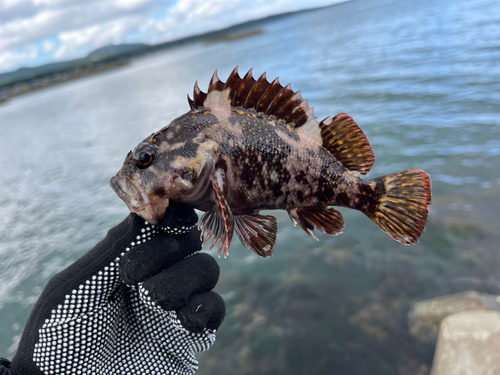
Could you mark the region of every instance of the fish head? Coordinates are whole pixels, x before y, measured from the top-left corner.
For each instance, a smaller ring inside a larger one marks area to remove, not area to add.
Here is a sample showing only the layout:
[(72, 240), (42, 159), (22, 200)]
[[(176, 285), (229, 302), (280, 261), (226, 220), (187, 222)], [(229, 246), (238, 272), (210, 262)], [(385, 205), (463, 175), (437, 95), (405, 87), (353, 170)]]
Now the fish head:
[(136, 146), (134, 150), (129, 152), (119, 172), (110, 179), (110, 185), (115, 192), (126, 204), (131, 212), (136, 213), (151, 224), (156, 225), (161, 221), (169, 205), (170, 200), (195, 204), (207, 194), (207, 182), (211, 173), (214, 169), (215, 161), (211, 152), (203, 152), (207, 147), (199, 147), (198, 152), (190, 157), (184, 156), (166, 140), (160, 142), (154, 134)]

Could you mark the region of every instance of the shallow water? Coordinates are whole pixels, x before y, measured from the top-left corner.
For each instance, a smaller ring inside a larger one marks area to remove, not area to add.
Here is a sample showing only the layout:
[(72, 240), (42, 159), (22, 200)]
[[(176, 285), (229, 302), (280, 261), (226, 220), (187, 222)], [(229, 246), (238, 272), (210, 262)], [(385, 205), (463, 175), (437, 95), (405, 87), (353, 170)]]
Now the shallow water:
[(322, 234), (318, 243), (293, 226), (285, 212), (277, 212), (279, 231), (275, 256), (266, 261), (249, 252), (235, 238), (228, 260), (221, 259), (222, 275), (218, 288), (228, 303), (227, 318), (220, 330), (215, 347), (201, 357), (201, 373), (273, 373), (277, 374), (326, 373), (334, 369), (340, 374), (428, 373), (433, 348), (416, 342), (406, 331), (406, 316), (412, 301), (466, 289), (500, 293), (498, 245), (500, 177), (500, 2), (483, 0), (401, 1), (392, 2), (359, 0), (270, 22), (263, 25), (264, 32), (237, 41), (208, 44), (196, 43), (135, 60), (126, 67), (19, 96), (0, 106), (0, 158), (3, 169), (0, 179), (0, 317), (0, 355), (11, 357), (33, 304), (47, 281), (102, 239), (106, 231), (127, 216), (127, 208), (108, 186), (108, 180), (120, 167), (127, 152), (143, 139), (189, 109), (185, 97), (196, 79), (204, 90), (215, 68), (223, 81), (237, 64), (241, 75), (253, 66), (255, 77), (267, 70), (269, 80), (279, 75), (280, 81), (302, 91), (320, 119), (345, 111), (357, 121), (371, 142), (377, 158), (368, 178), (406, 169), (422, 168), (432, 175), (434, 197), (428, 229), (418, 244), (408, 248), (393, 241), (360, 213), (343, 209), (346, 225), (343, 235), (332, 238)]

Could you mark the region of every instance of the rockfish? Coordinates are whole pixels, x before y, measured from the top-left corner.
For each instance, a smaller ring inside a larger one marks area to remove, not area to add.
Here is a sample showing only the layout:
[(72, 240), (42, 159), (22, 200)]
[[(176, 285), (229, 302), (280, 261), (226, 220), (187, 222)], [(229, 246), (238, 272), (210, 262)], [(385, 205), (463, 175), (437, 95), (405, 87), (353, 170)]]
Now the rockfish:
[(148, 137), (127, 155), (121, 170), (110, 181), (111, 186), (130, 209), (152, 224), (159, 223), (171, 201), (185, 203), (205, 213), (199, 222), (205, 244), (213, 236), (211, 248), (219, 241), (219, 257), (222, 249), (227, 257), (234, 230), (244, 246), (264, 257), (271, 257), (276, 241), (277, 225), (275, 217), (259, 214), (260, 210), (286, 209), (291, 220), (315, 239), (314, 228), (330, 235), (341, 234), (345, 223), (340, 211), (331, 206), (343, 206), (361, 211), (394, 239), (404, 244), (414, 244), (423, 232), (428, 216), (428, 207), (431, 202), (431, 185), (429, 175), (420, 169), (394, 173), (372, 179), (359, 178), (369, 172), (375, 160), (374, 152), (366, 136), (350, 116), (342, 113), (319, 122), (301, 93), (292, 91), (290, 84), (283, 88), (278, 78), (271, 82), (266, 79), (266, 72), (255, 81), (251, 70), (241, 79), (237, 66), (224, 84), (214, 72), (207, 93), (201, 92), (196, 81), (192, 100), (188, 97), (190, 111), (174, 120), (167, 126)]

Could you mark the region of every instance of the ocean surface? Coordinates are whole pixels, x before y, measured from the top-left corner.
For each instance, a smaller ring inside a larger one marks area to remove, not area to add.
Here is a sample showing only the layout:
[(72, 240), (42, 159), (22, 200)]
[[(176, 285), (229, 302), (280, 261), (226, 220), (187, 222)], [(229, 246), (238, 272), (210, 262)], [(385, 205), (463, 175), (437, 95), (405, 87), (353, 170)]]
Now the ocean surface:
[(129, 213), (126, 207), (108, 185), (108, 179), (118, 171), (127, 152), (146, 137), (189, 109), (186, 97), (197, 79), (204, 92), (215, 69), (223, 81), (237, 64), (242, 75), (253, 66), (255, 77), (266, 71), (269, 81), (278, 75), (283, 85), (289, 82), (308, 99), (320, 120), (344, 111), (355, 119), (371, 142), (377, 159), (367, 178), (407, 169), (423, 169), (431, 175), (434, 195), (428, 226), (419, 243), (410, 247), (395, 242), (360, 212), (342, 209), (346, 224), (344, 233), (335, 237), (320, 234), (318, 243), (292, 224), (285, 211), (274, 212), (280, 228), (274, 257), (266, 260), (255, 256), (234, 239), (228, 259), (219, 259), (222, 271), (217, 290), (227, 302), (227, 316), (213, 348), (200, 356), (200, 374), (429, 374), (434, 346), (423, 343), (408, 333), (408, 314), (415, 301), (465, 290), (500, 294), (499, 216), (500, 201), (500, 2), (491, 0), (389, 1), (357, 0), (310, 12), (302, 13), (261, 24), (263, 32), (239, 40), (191, 44), (134, 60), (127, 66), (20, 96), (0, 105), (0, 330), (0, 356), (12, 358), (30, 311), (48, 280), (89, 250)]

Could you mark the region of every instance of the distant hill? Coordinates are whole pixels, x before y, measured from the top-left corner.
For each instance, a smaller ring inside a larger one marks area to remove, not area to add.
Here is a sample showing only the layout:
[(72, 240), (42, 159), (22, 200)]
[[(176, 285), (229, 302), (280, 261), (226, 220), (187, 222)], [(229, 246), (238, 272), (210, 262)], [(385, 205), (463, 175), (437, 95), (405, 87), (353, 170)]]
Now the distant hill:
[(143, 53), (147, 52), (151, 50), (151, 46), (146, 44), (123, 44), (121, 45), (111, 45), (100, 48), (88, 54), (87, 57), (88, 59), (99, 60), (106, 58), (113, 57), (119, 55), (130, 53), (134, 53), (134, 54), (143, 52)]
[(8, 84), (32, 79), (38, 76), (59, 71), (64, 70), (77, 65), (83, 63), (84, 59), (75, 60), (53, 63), (48, 64), (37, 67), (31, 68), (21, 68), (15, 71), (0, 74), (0, 86)]
[(21, 68), (15, 71), (0, 74), (0, 86), (16, 83), (55, 73), (64, 71), (87, 64), (105, 60), (114, 59), (120, 57), (130, 57), (134, 55), (145, 53), (151, 50), (151, 46), (144, 44), (124, 44), (122, 45), (111, 45), (100, 48), (88, 54), (86, 57), (62, 62), (52, 63), (32, 68)]

